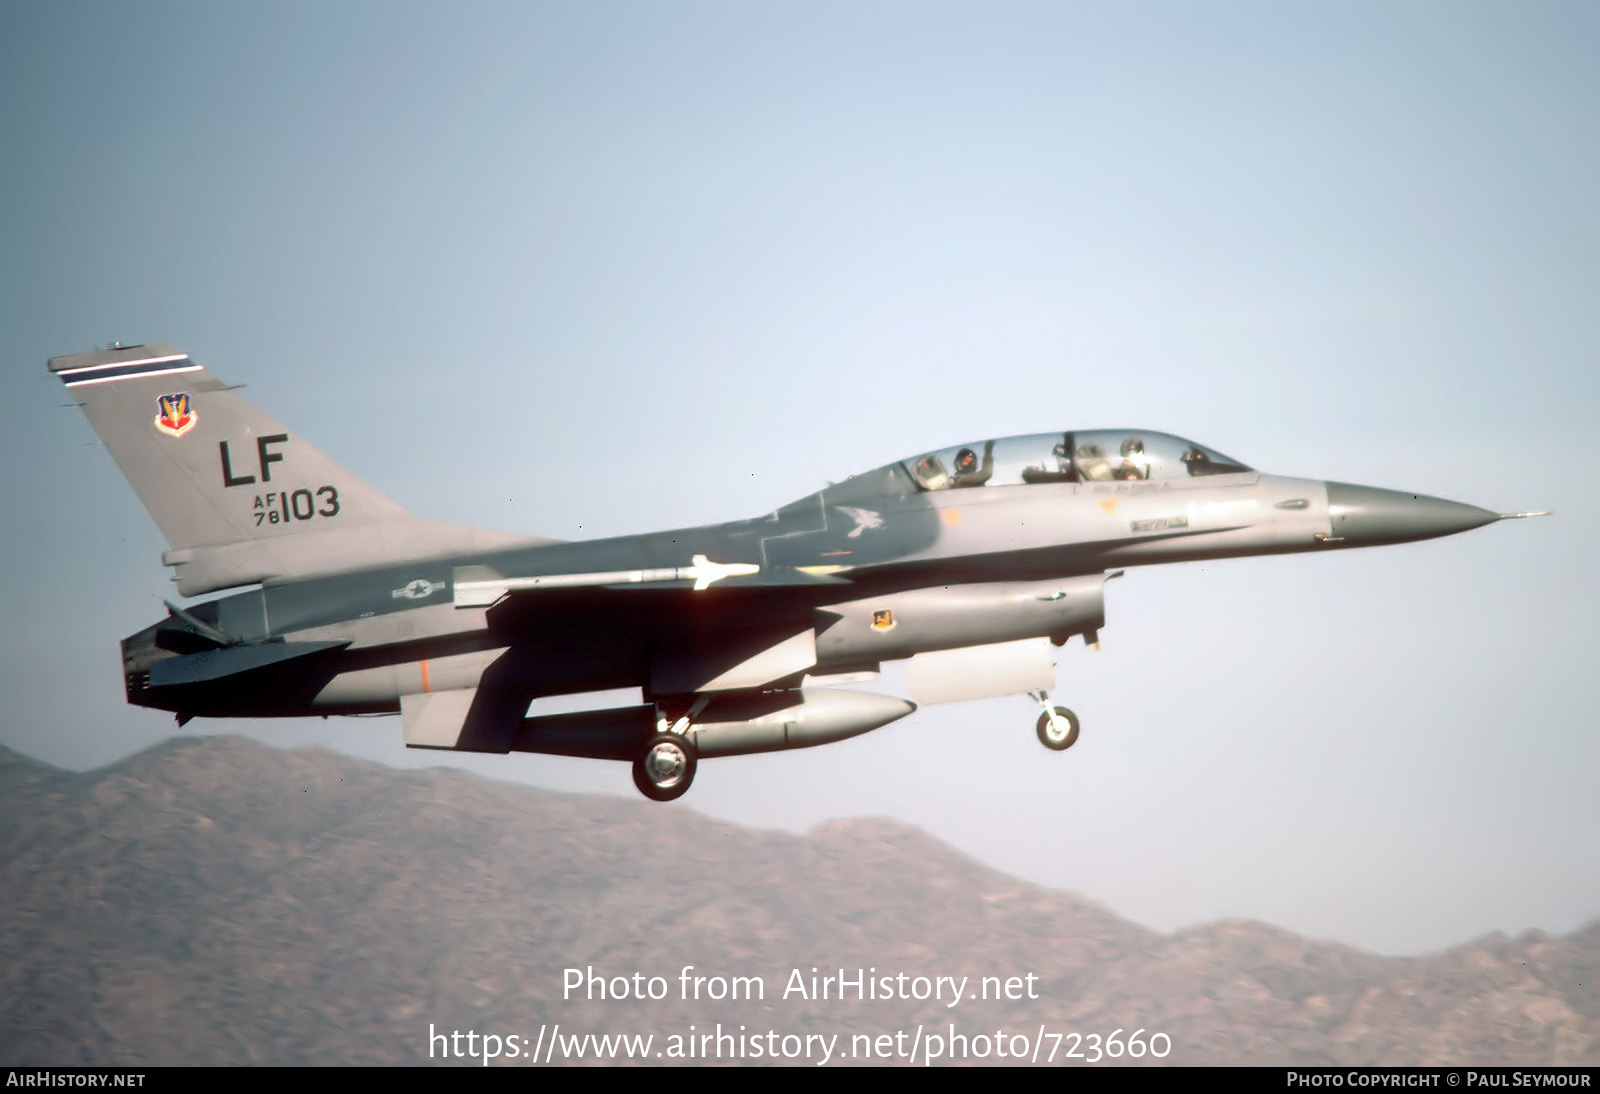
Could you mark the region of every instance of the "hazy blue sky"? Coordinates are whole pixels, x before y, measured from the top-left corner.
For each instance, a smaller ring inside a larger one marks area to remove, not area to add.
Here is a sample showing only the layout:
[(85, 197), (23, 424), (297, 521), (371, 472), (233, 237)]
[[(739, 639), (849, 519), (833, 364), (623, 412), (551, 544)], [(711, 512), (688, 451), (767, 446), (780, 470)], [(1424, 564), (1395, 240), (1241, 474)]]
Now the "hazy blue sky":
[[(1064, 649), (1058, 694), (1084, 718), (1083, 741), (1064, 756), (1040, 748), (1023, 698), (934, 708), (860, 739), (807, 752), (707, 763), (683, 805), (748, 824), (804, 828), (835, 815), (893, 814), (1011, 872), (1084, 893), (1157, 928), (1241, 915), (1394, 953), (1436, 948), (1493, 929), (1572, 929), (1600, 914), (1600, 747), (1594, 731), (1600, 280), (1600, 9), (1591, 3), (848, 4), (273, 3), (9, 3), (0, 8), (0, 353), (16, 383), (1, 441), (5, 598), (2, 744), (69, 767), (98, 766), (176, 732), (170, 717), (123, 705), (116, 641), (162, 615), (161, 539), (43, 360), (115, 341), (173, 341), (400, 503), (427, 517), (564, 537), (588, 537), (752, 515), (896, 457), (986, 436), (1131, 424), (1187, 436), (1267, 470), (1414, 490), (1504, 510), (1553, 508), (1557, 517), (1375, 551), (1134, 570), (1110, 588), (1104, 650)], [(403, 752), (397, 719), (190, 725), (418, 765), (441, 761)], [(634, 796), (625, 765), (518, 756), (461, 765), (550, 787)]]

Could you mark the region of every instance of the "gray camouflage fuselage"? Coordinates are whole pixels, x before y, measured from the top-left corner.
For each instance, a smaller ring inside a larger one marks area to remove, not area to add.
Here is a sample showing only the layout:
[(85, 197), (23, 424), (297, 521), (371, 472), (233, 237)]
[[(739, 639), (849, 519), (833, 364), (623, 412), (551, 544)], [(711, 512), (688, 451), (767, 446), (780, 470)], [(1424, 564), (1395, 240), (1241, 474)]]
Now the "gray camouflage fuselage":
[[(523, 647), (537, 681), (529, 697), (640, 686), (652, 695), (651, 667), (695, 637), (811, 626), (817, 631), (815, 674), (847, 672), (922, 652), (1037, 636), (1064, 638), (1098, 629), (1100, 581), (1111, 567), (1332, 549), (1396, 540), (1386, 529), (1335, 537), (1327, 483), (1246, 472), (1187, 482), (1064, 483), (918, 493), (899, 465), (889, 465), (756, 519), (663, 532), (471, 555), (275, 584), (200, 605), (194, 613), (242, 641), (349, 643), (325, 661), (321, 688), (242, 695), (229, 687), (204, 700), (188, 686), (129, 694), (132, 701), (191, 714), (219, 716), (397, 711), (400, 694), (423, 689), (422, 660), (442, 660), (428, 686), (446, 690), (510, 646)], [(466, 565), (488, 565), (508, 578), (674, 567), (697, 555), (792, 572), (790, 585), (746, 585), (733, 576), (705, 590), (653, 589), (678, 603), (645, 607), (632, 588), (588, 590), (578, 604), (554, 590), (540, 604), (464, 612), (452, 606), (455, 572)], [(1445, 527), (1402, 538), (1440, 535), (1497, 519), (1493, 513), (1464, 506), (1447, 514)], [(1092, 578), (1058, 601), (1038, 601), (1026, 591), (1038, 583), (1047, 597), (1064, 578)], [(897, 617), (893, 632), (874, 632), (868, 606), (880, 603)], [(864, 529), (842, 507), (880, 514), (881, 526)], [(909, 641), (920, 608), (936, 615), (937, 622)], [(1039, 608), (1020, 611), (1005, 593), (1018, 590)]]

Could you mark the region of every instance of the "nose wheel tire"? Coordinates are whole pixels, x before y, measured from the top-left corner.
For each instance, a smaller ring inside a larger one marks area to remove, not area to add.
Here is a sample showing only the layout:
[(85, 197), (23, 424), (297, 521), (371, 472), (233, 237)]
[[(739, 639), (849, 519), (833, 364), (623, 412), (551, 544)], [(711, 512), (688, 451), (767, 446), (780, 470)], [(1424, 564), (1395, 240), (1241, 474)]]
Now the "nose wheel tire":
[(683, 736), (675, 734), (656, 734), (633, 765), (633, 778), (637, 787), (646, 797), (656, 801), (670, 801), (682, 796), (689, 788), (696, 772), (697, 760), (693, 745)]
[(1078, 740), (1080, 729), (1078, 718), (1071, 710), (1063, 706), (1054, 706), (1040, 713), (1036, 726), (1036, 732), (1040, 742), (1050, 749), (1057, 751), (1063, 751), (1071, 747)]

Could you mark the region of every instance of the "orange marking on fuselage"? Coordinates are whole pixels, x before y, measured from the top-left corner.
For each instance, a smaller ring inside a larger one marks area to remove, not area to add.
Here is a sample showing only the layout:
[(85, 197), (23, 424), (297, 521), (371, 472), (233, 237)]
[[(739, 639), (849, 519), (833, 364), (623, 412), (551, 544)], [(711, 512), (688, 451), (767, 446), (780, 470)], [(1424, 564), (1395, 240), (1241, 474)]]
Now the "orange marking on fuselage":
[(421, 661), (422, 691), (427, 694), (430, 690), (428, 667), (427, 661), (424, 657)]

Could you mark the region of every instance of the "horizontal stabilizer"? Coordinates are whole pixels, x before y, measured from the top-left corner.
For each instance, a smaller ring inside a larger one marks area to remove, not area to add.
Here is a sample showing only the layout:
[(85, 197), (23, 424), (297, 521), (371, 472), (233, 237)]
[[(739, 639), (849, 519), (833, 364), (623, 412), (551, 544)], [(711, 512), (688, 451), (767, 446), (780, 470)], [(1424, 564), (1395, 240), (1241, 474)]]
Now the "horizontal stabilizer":
[(152, 688), (206, 683), (250, 672), (347, 646), (348, 641), (330, 642), (297, 642), (236, 645), (169, 658), (154, 663), (150, 669), (150, 684)]

